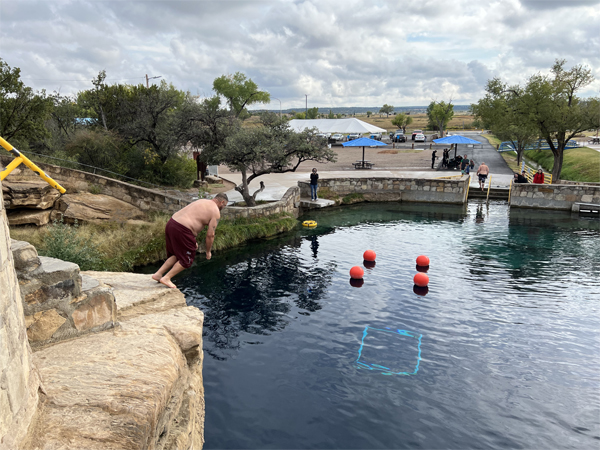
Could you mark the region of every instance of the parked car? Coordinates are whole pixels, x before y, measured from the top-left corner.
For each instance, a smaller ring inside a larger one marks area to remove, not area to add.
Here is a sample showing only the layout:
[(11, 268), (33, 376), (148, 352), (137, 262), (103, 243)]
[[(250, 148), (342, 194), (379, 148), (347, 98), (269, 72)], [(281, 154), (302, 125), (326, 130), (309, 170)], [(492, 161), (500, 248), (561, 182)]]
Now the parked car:
[(315, 137), (318, 137), (328, 139), (330, 137), (330, 133), (319, 133), (315, 135), (317, 136)]
[(417, 134), (423, 134), (423, 131), (421, 130), (414, 130), (412, 134), (412, 140), (414, 141)]
[(358, 139), (363, 136), (360, 135), (362, 134), (356, 133), (352, 133), (348, 135), (347, 140), (350, 141), (357, 139)]
[(394, 142), (406, 142), (406, 137), (403, 132), (396, 132), (393, 137), (392, 140)]
[(343, 135), (339, 133), (338, 133), (331, 135), (330, 139), (336, 141), (336, 142), (340, 141), (340, 142), (345, 140), (343, 139), (345, 139)]
[(426, 136), (424, 134), (420, 133), (419, 133), (414, 136), (414, 141), (417, 142), (425, 142), (426, 140)]
[(378, 140), (381, 141), (382, 139), (382, 133), (375, 132), (370, 134), (370, 139)]

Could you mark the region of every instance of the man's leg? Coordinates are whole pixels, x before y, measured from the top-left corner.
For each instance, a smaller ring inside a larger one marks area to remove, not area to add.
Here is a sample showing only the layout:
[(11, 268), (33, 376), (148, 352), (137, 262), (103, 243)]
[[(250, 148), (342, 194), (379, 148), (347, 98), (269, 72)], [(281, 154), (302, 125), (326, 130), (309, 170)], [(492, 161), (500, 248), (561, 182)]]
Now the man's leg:
[(171, 278), (181, 272), (185, 269), (179, 262), (176, 262), (168, 273), (160, 279), (160, 283), (161, 283), (170, 288), (175, 288), (176, 286), (172, 283)]
[(161, 278), (162, 278), (164, 273), (169, 271), (175, 264), (177, 261), (177, 259), (175, 255), (170, 256), (165, 262), (152, 277), (155, 281), (160, 282)]

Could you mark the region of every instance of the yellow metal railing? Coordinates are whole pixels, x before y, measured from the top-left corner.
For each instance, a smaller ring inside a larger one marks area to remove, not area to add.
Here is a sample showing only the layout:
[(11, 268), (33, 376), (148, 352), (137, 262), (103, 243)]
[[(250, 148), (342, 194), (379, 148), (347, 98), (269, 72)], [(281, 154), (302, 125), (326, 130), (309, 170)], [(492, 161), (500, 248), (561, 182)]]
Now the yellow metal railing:
[(22, 154), (14, 147), (1, 137), (0, 138), (0, 145), (15, 156), (15, 159), (8, 164), (4, 171), (0, 172), (0, 180), (4, 180), (12, 171), (22, 163), (28, 167), (50, 185), (58, 190), (63, 194), (67, 191), (55, 181), (44, 173), (44, 172), (24, 155)]
[(513, 180), (511, 179), (509, 187), (508, 205), (509, 204), (510, 206), (510, 201), (511, 197), (512, 189)]
[(489, 194), (491, 186), (491, 182), (492, 176), (490, 173), (488, 183), (488, 187), (486, 199), (486, 202), (489, 202)]
[(469, 174), (469, 178), (467, 182), (467, 186), (465, 198), (464, 203), (468, 202), (468, 195), (470, 186), (471, 178)]

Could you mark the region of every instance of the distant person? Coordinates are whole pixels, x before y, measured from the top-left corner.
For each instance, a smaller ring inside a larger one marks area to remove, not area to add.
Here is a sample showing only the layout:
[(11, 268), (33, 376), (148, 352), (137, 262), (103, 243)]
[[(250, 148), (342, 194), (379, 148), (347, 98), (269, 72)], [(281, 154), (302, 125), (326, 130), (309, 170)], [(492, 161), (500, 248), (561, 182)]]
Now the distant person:
[(176, 287), (171, 280), (175, 275), (192, 266), (198, 246), (195, 236), (207, 226), (207, 232), (205, 244), (206, 259), (211, 260), (211, 250), (214, 240), (216, 227), (220, 218), (220, 211), (228, 204), (228, 196), (224, 193), (219, 193), (212, 199), (201, 199), (193, 202), (175, 213), (168, 222), (165, 228), (167, 259), (157, 272), (151, 278), (170, 288)]
[(483, 191), (485, 184), (487, 178), (489, 174), (489, 167), (484, 163), (486, 162), (482, 162), (478, 168), (477, 173), (481, 190)]
[(433, 150), (432, 155), (432, 163), (431, 167), (433, 170), (435, 162), (437, 150)]
[(443, 150), (442, 168), (448, 168), (449, 154), (449, 148), (448, 150), (447, 148)]
[(461, 174), (464, 174), (465, 172), (465, 168), (468, 164), (469, 166), (469, 160), (466, 153), (461, 161), (460, 166), (461, 170)]
[(318, 180), (319, 176), (317, 173), (317, 169), (313, 167), (310, 177), (311, 199), (311, 201), (315, 201), (317, 200)]
[(537, 173), (534, 175), (533, 179), (533, 183), (536, 184), (544, 184), (544, 174), (542, 170), (543, 169), (538, 169)]
[(515, 183), (521, 183), (525, 184), (528, 183), (528, 180), (526, 176), (526, 172), (522, 170), (521, 174), (516, 174), (515, 172)]

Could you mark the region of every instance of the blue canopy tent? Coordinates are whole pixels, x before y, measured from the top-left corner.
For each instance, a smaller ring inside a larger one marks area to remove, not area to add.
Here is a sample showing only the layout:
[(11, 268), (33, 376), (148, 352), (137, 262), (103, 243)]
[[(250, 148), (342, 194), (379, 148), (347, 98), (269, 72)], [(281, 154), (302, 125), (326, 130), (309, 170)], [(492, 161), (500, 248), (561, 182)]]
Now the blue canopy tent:
[(345, 147), (363, 147), (362, 158), (362, 168), (365, 168), (365, 147), (382, 146), (386, 146), (388, 145), (377, 140), (372, 139), (363, 137), (341, 144)]
[(455, 153), (454, 157), (456, 158), (457, 148), (457, 144), (481, 144), (481, 142), (462, 136), (457, 135), (447, 136), (446, 137), (433, 140), (434, 143), (439, 144), (455, 144)]

